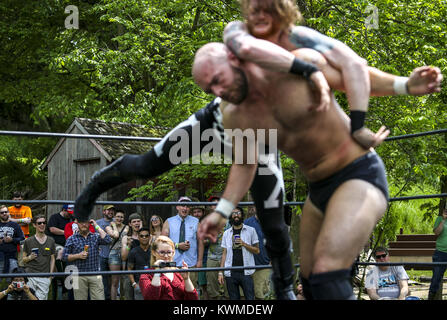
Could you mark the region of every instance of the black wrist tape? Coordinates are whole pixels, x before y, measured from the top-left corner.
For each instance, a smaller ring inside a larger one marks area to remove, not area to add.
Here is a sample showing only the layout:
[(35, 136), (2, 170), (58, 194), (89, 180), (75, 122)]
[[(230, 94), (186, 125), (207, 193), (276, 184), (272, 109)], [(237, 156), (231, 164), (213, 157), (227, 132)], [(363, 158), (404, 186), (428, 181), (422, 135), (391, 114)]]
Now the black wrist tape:
[(362, 111), (356, 111), (356, 110), (350, 112), (351, 126), (351, 134), (364, 126), (365, 116), (366, 116), (366, 112)]
[(292, 65), (289, 71), (291, 73), (303, 76), (304, 78), (309, 79), (309, 78), (313, 72), (319, 71), (319, 69), (313, 64), (306, 62), (295, 57), (293, 61)]

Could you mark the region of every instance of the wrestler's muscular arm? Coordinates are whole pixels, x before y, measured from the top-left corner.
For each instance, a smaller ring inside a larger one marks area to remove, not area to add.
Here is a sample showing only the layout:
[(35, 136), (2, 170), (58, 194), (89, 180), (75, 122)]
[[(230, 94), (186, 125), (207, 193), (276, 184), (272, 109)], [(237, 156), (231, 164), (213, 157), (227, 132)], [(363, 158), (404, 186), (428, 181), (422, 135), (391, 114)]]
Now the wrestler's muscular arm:
[[(315, 65), (322, 71), (332, 89), (344, 91), (348, 91), (350, 87), (346, 85), (346, 79), (347, 71), (352, 65), (345, 66), (343, 61), (352, 55), (356, 55), (351, 49), (341, 42), (321, 34), (311, 29), (303, 27), (294, 27), (290, 29), (289, 42), (289, 47), (313, 49), (312, 54), (305, 50), (297, 57), (300, 59)], [(228, 24), (224, 31), (224, 41), (234, 54), (241, 59), (251, 61), (264, 68), (280, 72), (288, 72), (293, 59), (286, 49), (268, 41), (255, 38), (248, 33), (244, 23), (237, 20)], [(367, 66), (371, 96), (385, 96), (401, 94), (424, 95), (440, 91), (440, 84), (443, 78), (439, 68), (427, 66), (415, 68), (408, 79), (390, 74), (373, 67)], [(395, 92), (397, 80), (405, 81), (408, 92)], [(319, 51), (321, 55), (315, 55), (315, 51)]]
[[(224, 226), (231, 213), (232, 209), (241, 201), (250, 188), (255, 176), (258, 162), (256, 141), (242, 138), (240, 139), (233, 135), (233, 163), (230, 169), (225, 189), (223, 194), (214, 212), (206, 216), (202, 221), (199, 227), (198, 234), (199, 239), (204, 239), (208, 238), (215, 243), (218, 233)], [(238, 128), (224, 112), (224, 124), (226, 129)], [(227, 203), (223, 207), (222, 203)]]
[(348, 101), (351, 111), (367, 111), (370, 93), (370, 79), (366, 60), (360, 57), (351, 49), (343, 43), (335, 39), (326, 36), (310, 28), (299, 26), (295, 26), (290, 29), (289, 41), (298, 48), (311, 48), (316, 50), (323, 54), (330, 64), (341, 71)]
[[(440, 91), (440, 83), (443, 77), (438, 68), (434, 67), (424, 66), (415, 68), (408, 79), (408, 90), (411, 95), (422, 95)], [(321, 70), (328, 82), (331, 88), (340, 91), (346, 91), (343, 79), (343, 74), (337, 69), (332, 66), (322, 54), (312, 49), (303, 48), (292, 51), (295, 56), (300, 59), (311, 63), (315, 65)], [(395, 88), (395, 83), (397, 76), (387, 73), (372, 67), (368, 67), (371, 84), (371, 96), (385, 96), (396, 95)]]
[(330, 99), (330, 90), (326, 80), (320, 71), (310, 72), (312, 64), (308, 65), (298, 60), (288, 51), (267, 40), (258, 39), (250, 35), (246, 29), (245, 24), (239, 21), (235, 21), (228, 24), (225, 29), (223, 38), (226, 45), (239, 59), (251, 61), (266, 69), (281, 72), (289, 72), (301, 75), (310, 80), (316, 85), (320, 93), (320, 102), (316, 110), (324, 110), (329, 107)]

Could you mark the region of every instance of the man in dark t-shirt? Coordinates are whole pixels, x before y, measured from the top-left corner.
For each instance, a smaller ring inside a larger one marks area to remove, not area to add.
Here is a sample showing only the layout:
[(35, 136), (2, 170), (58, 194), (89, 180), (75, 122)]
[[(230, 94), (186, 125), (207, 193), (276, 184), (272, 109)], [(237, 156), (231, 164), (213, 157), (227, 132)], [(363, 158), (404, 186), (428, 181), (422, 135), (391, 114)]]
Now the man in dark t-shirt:
[(56, 245), (65, 246), (65, 242), (66, 240), (64, 234), (64, 229), (66, 225), (71, 221), (73, 210), (73, 205), (63, 205), (62, 210), (58, 213), (52, 214), (49, 220), (47, 227), (46, 234), (52, 237), (55, 241)]
[[(138, 232), (139, 246), (132, 248), (129, 253), (128, 260), (128, 270), (142, 270), (149, 269), (150, 265), (151, 254), (150, 247), (150, 230), (147, 228), (141, 228)], [(129, 274), (130, 283), (134, 289), (134, 300), (144, 300), (142, 295), (138, 284), (140, 276), (140, 274), (132, 275), (134, 274)]]

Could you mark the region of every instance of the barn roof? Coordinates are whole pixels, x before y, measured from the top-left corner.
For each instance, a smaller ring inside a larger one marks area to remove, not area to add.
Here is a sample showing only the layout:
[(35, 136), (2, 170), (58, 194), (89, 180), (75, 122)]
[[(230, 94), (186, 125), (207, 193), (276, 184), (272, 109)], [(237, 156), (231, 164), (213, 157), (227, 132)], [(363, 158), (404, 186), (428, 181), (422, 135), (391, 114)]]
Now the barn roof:
[[(142, 125), (133, 124), (121, 122), (109, 122), (101, 120), (97, 120), (84, 118), (75, 118), (72, 123), (66, 131), (66, 133), (70, 133), (76, 128), (85, 134), (94, 135), (128, 136), (143, 137), (153, 137), (162, 138), (167, 132), (168, 128), (156, 127), (146, 127)], [(89, 139), (93, 144), (107, 160), (112, 161), (117, 159), (125, 153), (134, 154), (140, 154), (146, 152), (151, 149), (156, 142), (143, 141), (125, 140), (90, 139)], [(67, 138), (60, 139), (40, 168), (44, 170), (54, 155)]]

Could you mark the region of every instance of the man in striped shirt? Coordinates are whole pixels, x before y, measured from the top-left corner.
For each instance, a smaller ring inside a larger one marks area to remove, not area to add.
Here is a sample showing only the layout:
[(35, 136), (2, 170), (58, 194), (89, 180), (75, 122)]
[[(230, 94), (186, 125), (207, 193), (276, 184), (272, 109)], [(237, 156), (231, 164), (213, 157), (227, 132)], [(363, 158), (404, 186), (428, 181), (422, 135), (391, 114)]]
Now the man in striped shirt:
[[(68, 264), (76, 267), (75, 272), (84, 272), (99, 271), (99, 245), (105, 245), (110, 244), (112, 240), (108, 234), (93, 220), (87, 221), (77, 221), (79, 232), (75, 233), (67, 239), (64, 251), (63, 258)], [(104, 289), (101, 275), (95, 275), (91, 276), (73, 276), (73, 288), (75, 300), (87, 300), (89, 291), (91, 300), (104, 300)], [(89, 223), (93, 224), (97, 232), (93, 233), (89, 230)]]

